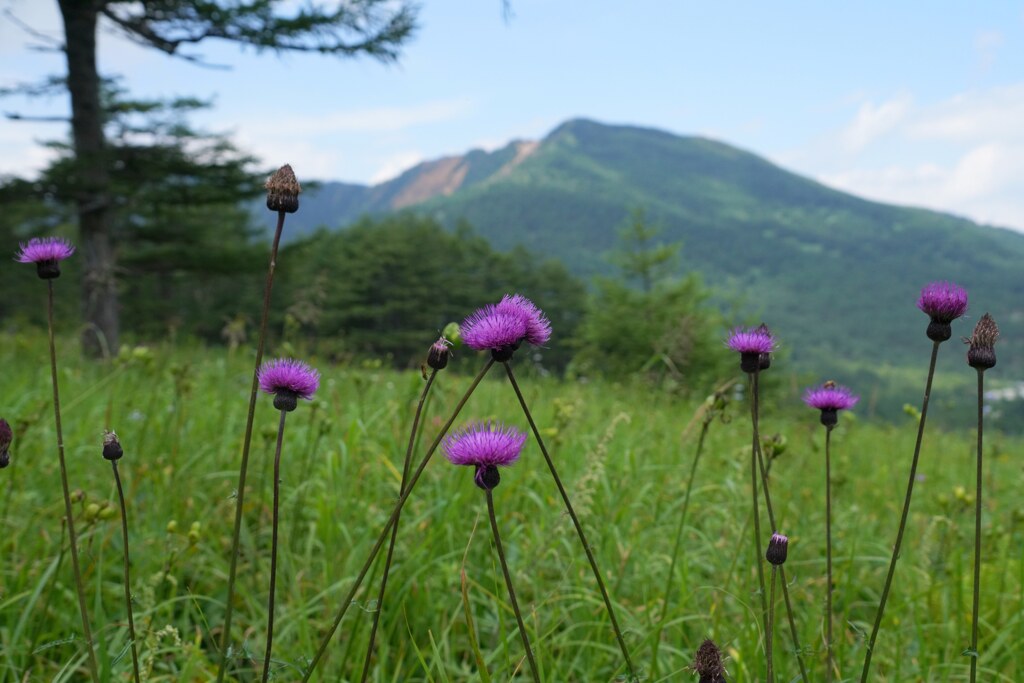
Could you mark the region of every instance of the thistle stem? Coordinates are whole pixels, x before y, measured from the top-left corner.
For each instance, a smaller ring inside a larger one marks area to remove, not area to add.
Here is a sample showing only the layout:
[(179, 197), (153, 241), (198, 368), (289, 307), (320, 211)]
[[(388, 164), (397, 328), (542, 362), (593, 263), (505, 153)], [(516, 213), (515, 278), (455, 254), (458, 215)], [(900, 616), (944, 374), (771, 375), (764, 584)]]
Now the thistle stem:
[(280, 485), (280, 462), (287, 410), (281, 410), (275, 452), (273, 470), (272, 539), (270, 580), (268, 606), (267, 638), (262, 677), (263, 683), (267, 682), (269, 675), (273, 637), (278, 545), (279, 509)]
[(349, 591), (345, 598), (331, 627), (322, 640), (302, 679), (302, 683), (306, 683), (312, 675), (326, 651), (330, 641), (337, 630), (373, 562), (388, 536), (388, 533), (396, 522), (405, 504), (419, 479), (444, 437), (479, 384), (496, 361), (489, 359), (467, 390), (454, 409), (452, 414), (435, 439), (409, 481), (406, 490), (401, 495)]
[(503, 363), (508, 377), (517, 397), (560, 494), (567, 511), (573, 523), (589, 562), (603, 598), (610, 620), (611, 624), (628, 669), (631, 681), (638, 680), (633, 664), (616, 618), (612, 604), (596, 561), (583, 529), (541, 436), (512, 370), (511, 365), (507, 361)]
[(777, 573), (777, 566), (773, 565), (771, 574), (770, 585), (770, 596), (766, 635), (766, 641), (767, 683), (774, 683), (773, 656), (773, 636), (774, 620), (775, 592)]
[[(757, 415), (757, 372), (751, 374), (751, 394), (752, 428), (751, 469), (753, 526), (753, 534), (755, 553), (755, 561), (759, 585), (759, 595), (762, 608), (762, 623), (766, 636), (768, 625), (768, 612), (767, 593), (762, 559), (763, 553), (760, 543), (761, 533), (758, 491), (758, 473), (759, 439)], [(770, 525), (774, 528), (774, 524)]]
[(827, 578), (826, 605), (826, 644), (827, 648), (826, 671), (826, 683), (831, 683), (833, 671), (833, 622), (832, 599), (833, 588), (832, 569), (831, 515), (831, 488), (830, 447), (832, 427), (826, 427), (826, 556)]
[(894, 575), (896, 564), (899, 556), (909, 511), (920, 453), (932, 385), (940, 342), (933, 342), (932, 350), (913, 457), (910, 470), (905, 498), (896, 540), (874, 625), (867, 645), (864, 664), (861, 677), (861, 683), (867, 683), (871, 660)]
[(978, 369), (977, 414), (978, 423), (977, 430), (976, 494), (975, 507), (975, 536), (974, 559), (972, 627), (970, 665), (970, 683), (975, 683), (977, 679), (977, 669), (979, 654), (978, 650), (980, 591), (981, 543), (982, 487), (983, 437), (983, 423), (984, 369)]
[(263, 356), (269, 310), (278, 250), (286, 213), (280, 210), (278, 217), (267, 273), (250, 397), (239, 472), (239, 481), (236, 493), (236, 505), (225, 612), (225, 619), (220, 648), (220, 660), (216, 682), (222, 683), (226, 672), (230, 646), (231, 627), (234, 605), (234, 595), (245, 492), (246, 479), (258, 390), (258, 372)]
[(124, 550), (124, 586), (125, 598), (128, 620), (134, 679), (136, 683), (140, 683), (140, 675), (135, 632), (130, 585), (130, 569), (128, 523), (126, 507), (122, 484), (116, 460), (111, 461), (121, 512), (122, 529)]
[(77, 546), (77, 537), (74, 526), (73, 513), (69, 488), (62, 431), (54, 333), (54, 294), (53, 279), (48, 280), (48, 330), (55, 425), (62, 487), (70, 544), (72, 562), (80, 613), (87, 650), (87, 661), (92, 679), (96, 683), (100, 680), (93, 644), (79, 562)]
[[(783, 596), (794, 649), (801, 673), (801, 679), (805, 683), (809, 680), (801, 652), (796, 624), (788, 589), (788, 582), (784, 565), (780, 565), (779, 570)], [(779, 531), (772, 505), (766, 467), (762, 455), (759, 436), (755, 440), (757, 461), (759, 468), (769, 521), (773, 534)], [(756, 433), (759, 429), (759, 371), (755, 371), (752, 378), (753, 394), (752, 414)]]
[(652, 648), (652, 654), (650, 666), (650, 679), (657, 680), (657, 666), (658, 654), (664, 622), (669, 611), (670, 597), (674, 593), (673, 589), (675, 569), (682, 541), (691, 493), (697, 467), (702, 453), (705, 440), (710, 424), (713, 419), (713, 413), (709, 412), (703, 422), (694, 458), (685, 487), (685, 492), (665, 587), (663, 591), (664, 602), (659, 619)]
[(486, 497), (490, 522), (497, 552), (512, 606), (518, 625), (521, 637), (531, 669), (532, 676), (535, 682), (540, 683), (539, 672), (529, 640), (516, 597), (511, 576), (507, 565), (507, 561), (504, 553), (497, 524), (491, 489), (486, 489)]
[[(372, 625), (361, 677), (360, 681), (364, 683), (368, 678), (376, 634), (378, 629), (389, 573), (392, 563), (400, 519), (400, 514), (391, 529), (391, 535), (376, 604), (377, 608), (373, 614)], [(437, 374), (437, 369), (433, 369), (420, 395), (411, 428), (403, 465), (402, 479), (400, 484), (399, 495), (404, 494), (411, 464), (412, 455), (421, 424), (421, 417), (425, 402)]]

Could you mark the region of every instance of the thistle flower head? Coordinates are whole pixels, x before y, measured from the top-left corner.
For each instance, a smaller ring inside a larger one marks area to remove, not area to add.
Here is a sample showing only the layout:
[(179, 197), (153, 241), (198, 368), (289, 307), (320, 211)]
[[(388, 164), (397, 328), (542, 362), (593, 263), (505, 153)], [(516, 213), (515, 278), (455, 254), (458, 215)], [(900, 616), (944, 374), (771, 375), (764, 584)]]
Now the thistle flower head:
[(951, 335), (950, 323), (964, 314), (968, 307), (968, 296), (966, 290), (952, 282), (938, 281), (926, 285), (922, 290), (917, 302), (917, 307), (928, 315), (931, 319), (927, 332), (928, 337), (934, 341), (939, 342), (948, 340)]
[(723, 664), (721, 651), (711, 639), (705, 639), (696, 651), (691, 669), (700, 676), (699, 683), (725, 683), (725, 669)]
[(119, 460), (123, 455), (123, 450), (116, 432), (109, 431), (104, 433), (102, 454), (105, 459), (112, 461)]
[(320, 373), (305, 363), (297, 360), (280, 358), (269, 361), (260, 366), (258, 374), (259, 387), (263, 392), (275, 395), (274, 406), (280, 410), (290, 411), (295, 409), (298, 398), (310, 400), (319, 387)]
[(741, 327), (734, 328), (725, 342), (726, 347), (741, 354), (741, 368), (744, 372), (751, 373), (761, 369), (766, 369), (770, 363), (770, 355), (777, 347), (776, 341), (764, 323), (758, 327), (745, 329)]
[(968, 364), (979, 371), (983, 371), (996, 365), (996, 358), (994, 346), (999, 336), (998, 327), (990, 314), (986, 312), (979, 320), (970, 338), (965, 338), (964, 342), (970, 345), (967, 355)]
[(450, 348), (451, 344), (443, 335), (428, 349), (427, 365), (434, 370), (439, 370), (443, 369), (447, 366), (451, 352)]
[(285, 164), (267, 179), (265, 186), (267, 193), (267, 208), (272, 211), (292, 213), (296, 212), (299, 206), (298, 196), (301, 192), (301, 188), (290, 165)]
[(832, 427), (838, 422), (837, 411), (851, 409), (859, 400), (859, 396), (853, 394), (851, 390), (832, 381), (827, 381), (822, 386), (809, 388), (804, 393), (803, 400), (807, 405), (821, 411), (821, 423), (827, 427)]
[(495, 488), (500, 481), (498, 466), (508, 466), (517, 461), (526, 440), (526, 434), (514, 428), (505, 426), (499, 423), (488, 422), (472, 424), (448, 436), (443, 443), (443, 449), (448, 460), (455, 465), (472, 466), (476, 467), (475, 482), (481, 488), (487, 490)]
[(32, 238), (26, 243), (21, 243), (15, 260), (21, 263), (35, 263), (37, 267), (37, 275), (43, 279), (51, 279), (59, 277), (60, 273), (59, 262), (71, 256), (75, 251), (75, 247), (66, 239), (59, 237), (46, 237), (44, 238)]
[(550, 339), (551, 331), (550, 323), (541, 310), (525, 297), (517, 294), (504, 296), (498, 304), (485, 306), (466, 318), (460, 328), (463, 342), (471, 348), (478, 350), (490, 350), (494, 358), (500, 362), (508, 361), (524, 341), (539, 346)]
[(766, 558), (768, 562), (776, 566), (784, 564), (787, 558), (788, 546), (789, 540), (787, 536), (778, 533), (774, 533), (769, 541), (766, 553)]
[(10, 462), (9, 448), (13, 438), (13, 433), (11, 427), (5, 419), (0, 418), (0, 468), (4, 468), (8, 466)]

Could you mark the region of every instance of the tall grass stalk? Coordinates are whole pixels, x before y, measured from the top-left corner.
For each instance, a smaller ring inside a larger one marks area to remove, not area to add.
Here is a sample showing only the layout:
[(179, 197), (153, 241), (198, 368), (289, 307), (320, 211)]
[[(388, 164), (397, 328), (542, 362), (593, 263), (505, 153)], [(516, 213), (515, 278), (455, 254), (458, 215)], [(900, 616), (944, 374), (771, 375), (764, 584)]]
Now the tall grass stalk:
[(269, 676), (274, 630), (275, 598), (276, 588), (278, 545), (279, 513), (280, 483), (280, 462), (287, 410), (281, 410), (277, 436), (273, 467), (272, 533), (270, 581), (267, 613), (267, 635), (264, 660), (262, 672), (262, 682), (266, 683)]
[(539, 671), (534, 656), (516, 597), (511, 575), (509, 571), (497, 524), (493, 500), (492, 489), (485, 489), (490, 525), (512, 608), (516, 618), (521, 637), (530, 666), (534, 683), (540, 683)]
[(286, 215), (285, 211), (279, 211), (277, 223), (273, 240), (265, 285), (264, 295), (252, 380), (239, 472), (239, 479), (236, 491), (236, 504), (225, 609), (224, 625), (220, 646), (220, 659), (216, 681), (222, 683), (227, 669), (230, 650), (232, 617), (234, 608), (234, 597), (247, 472), (258, 390), (258, 372), (261, 365), (264, 351), (269, 310), (278, 250)]
[(901, 517), (897, 535), (876, 617), (866, 648), (865, 659), (861, 676), (861, 683), (867, 683), (874, 648), (894, 576), (897, 561), (899, 557), (910, 506), (917, 470), (936, 364), (940, 341), (933, 341), (933, 344), (915, 445)]
[(302, 679), (302, 683), (308, 682), (324, 655), (329, 644), (344, 617), (373, 562), (388, 536), (389, 532), (401, 514), (402, 509), (444, 437), (479, 384), (494, 364), (494, 359), (490, 358), (474, 379), (454, 409), (452, 414), (440, 431), (409, 481), (405, 492), (401, 495), (356, 578), (344, 599), (332, 625), (321, 641), (317, 651), (308, 666)]
[(128, 620), (130, 645), (132, 657), (134, 679), (136, 683), (140, 683), (140, 674), (133, 613), (131, 593), (129, 541), (127, 512), (121, 479), (117, 465), (117, 460), (111, 461), (119, 501), (124, 550), (123, 555), (124, 568), (123, 577), (126, 609)]
[(568, 513), (573, 523), (589, 562), (603, 598), (615, 636), (626, 663), (631, 681), (639, 680), (623, 637), (606, 587), (592, 550), (587, 540), (583, 529), (546, 447), (508, 361), (503, 362), (508, 377), (526, 417)]
[[(361, 681), (365, 683), (369, 674), (374, 645), (384, 601), (385, 594), (400, 522), (400, 514), (396, 518), (392, 530), (376, 604), (361, 677)], [(419, 398), (411, 428), (404, 460), (399, 495), (404, 494), (411, 466), (412, 453), (419, 434), (421, 423), (421, 418), (425, 403), (437, 374), (438, 370), (433, 368)]]
[(94, 683), (99, 683), (100, 679), (93, 643), (79, 561), (75, 528), (68, 480), (61, 421), (56, 354), (54, 336), (54, 294), (53, 279), (47, 281), (48, 287), (48, 331), (55, 426), (62, 488), (67, 526), (69, 535), (72, 564), (84, 637), (86, 641), (87, 653), (87, 663)]
[[(754, 434), (754, 449), (763, 489), (766, 508), (773, 535), (779, 531), (771, 499), (767, 472), (762, 455), (759, 434), (759, 376), (760, 370), (756, 369), (750, 376), (752, 393), (751, 409)], [(796, 623), (788, 588), (788, 581), (784, 566), (779, 565), (779, 570), (784, 600), (794, 649), (801, 675), (801, 679), (805, 683), (809, 681), (805, 664), (803, 660)], [(759, 568), (761, 564), (759, 556), (758, 560)]]

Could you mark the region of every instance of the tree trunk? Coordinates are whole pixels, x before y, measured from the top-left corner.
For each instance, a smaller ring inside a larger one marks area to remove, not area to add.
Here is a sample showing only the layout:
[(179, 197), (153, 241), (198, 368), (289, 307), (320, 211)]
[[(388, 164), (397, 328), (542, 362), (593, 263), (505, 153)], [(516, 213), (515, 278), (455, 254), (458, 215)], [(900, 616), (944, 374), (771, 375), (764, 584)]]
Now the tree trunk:
[(63, 17), (68, 71), (67, 84), (71, 100), (73, 142), (76, 159), (76, 200), (80, 230), (80, 245), (84, 263), (82, 287), (82, 312), (85, 325), (82, 335), (83, 350), (92, 357), (116, 353), (118, 348), (119, 316), (114, 252), (111, 244), (109, 182), (101, 100), (101, 84), (97, 67), (96, 40), (99, 0), (58, 0)]

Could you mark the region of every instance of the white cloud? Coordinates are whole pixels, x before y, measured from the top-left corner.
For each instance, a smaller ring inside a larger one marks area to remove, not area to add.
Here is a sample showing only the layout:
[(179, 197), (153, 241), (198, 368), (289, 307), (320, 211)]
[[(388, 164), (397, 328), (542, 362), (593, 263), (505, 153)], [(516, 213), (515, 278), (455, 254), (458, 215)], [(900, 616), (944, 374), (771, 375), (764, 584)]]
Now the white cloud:
[(377, 184), (394, 178), (410, 168), (424, 160), (424, 156), (420, 152), (414, 151), (407, 151), (392, 156), (384, 161), (370, 179), (370, 184)]
[(871, 102), (865, 102), (860, 106), (855, 119), (840, 133), (840, 138), (844, 146), (848, 151), (857, 152), (894, 129), (903, 121), (910, 110), (912, 105), (912, 100), (907, 96), (900, 96), (877, 105)]
[(975, 36), (974, 44), (976, 55), (978, 71), (982, 73), (988, 72), (994, 65), (997, 58), (998, 51), (1004, 42), (1004, 37), (1003, 33), (997, 30), (979, 31)]

